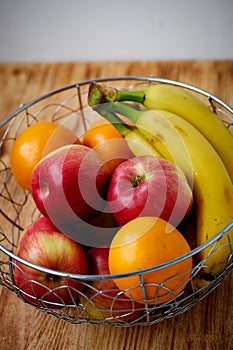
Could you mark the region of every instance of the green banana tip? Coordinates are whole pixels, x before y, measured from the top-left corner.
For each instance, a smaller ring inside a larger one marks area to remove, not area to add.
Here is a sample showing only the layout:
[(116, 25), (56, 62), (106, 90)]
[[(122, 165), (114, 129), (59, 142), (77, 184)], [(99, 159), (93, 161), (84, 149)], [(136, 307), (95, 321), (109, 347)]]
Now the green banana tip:
[(88, 103), (92, 108), (101, 103), (103, 96), (103, 92), (102, 94), (101, 88), (98, 84), (94, 83), (91, 83), (89, 87), (88, 96)]
[(108, 87), (94, 82), (90, 84), (88, 94), (88, 103), (92, 108), (95, 106), (103, 103), (115, 101), (117, 97), (117, 91), (115, 88), (111, 87)]

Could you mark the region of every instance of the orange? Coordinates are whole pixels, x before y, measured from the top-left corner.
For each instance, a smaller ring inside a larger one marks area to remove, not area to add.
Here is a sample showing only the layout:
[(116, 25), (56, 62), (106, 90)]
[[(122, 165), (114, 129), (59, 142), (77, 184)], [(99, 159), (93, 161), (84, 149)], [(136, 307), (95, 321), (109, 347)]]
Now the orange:
[(192, 264), (192, 257), (187, 258), (183, 261), (161, 269), (142, 273), (140, 279), (139, 274), (141, 269), (149, 269), (172, 260), (191, 251), (187, 242), (180, 232), (161, 218), (151, 217), (139, 217), (129, 222), (118, 230), (111, 243), (109, 254), (109, 267), (111, 274), (118, 274), (138, 271), (137, 275), (125, 277), (114, 278), (115, 283), (119, 289), (125, 292), (126, 296), (130, 297), (139, 303), (158, 304), (166, 302), (175, 298), (186, 286), (191, 274)]
[(125, 160), (131, 158), (133, 155), (128, 146), (127, 142), (116, 128), (109, 122), (105, 119), (101, 117), (99, 120), (92, 124), (90, 128), (84, 133), (82, 143), (87, 146), (96, 150), (101, 157), (111, 174), (117, 166)]
[(67, 128), (61, 125), (47, 121), (39, 121), (25, 129), (22, 133), (18, 135), (13, 145), (10, 156), (10, 163), (13, 174), (18, 184), (30, 191), (30, 178), (33, 169), (43, 156), (60, 147), (67, 144), (73, 143), (77, 140), (77, 136)]

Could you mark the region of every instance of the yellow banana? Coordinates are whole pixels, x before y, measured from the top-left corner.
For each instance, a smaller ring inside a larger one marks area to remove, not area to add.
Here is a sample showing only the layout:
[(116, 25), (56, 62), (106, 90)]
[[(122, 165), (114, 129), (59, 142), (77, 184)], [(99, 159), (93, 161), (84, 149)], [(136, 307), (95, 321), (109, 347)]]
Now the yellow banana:
[[(218, 154), (212, 146), (202, 134), (191, 124), (179, 116), (173, 113), (165, 111), (139, 111), (124, 103), (118, 102), (103, 104), (106, 110), (127, 116), (133, 121), (138, 129), (149, 142), (157, 148), (163, 157), (173, 160), (183, 171), (191, 183), (193, 179), (194, 200), (196, 213), (196, 234), (198, 246), (212, 238), (229, 224), (233, 219), (233, 185), (227, 170)], [(215, 246), (212, 245), (200, 252), (200, 257), (204, 264), (204, 271), (214, 276), (222, 272), (226, 266), (227, 260), (232, 252), (233, 238), (233, 229), (229, 229), (228, 236), (224, 235)]]
[(162, 158), (162, 156), (159, 152), (142, 134), (139, 130), (135, 128), (136, 129), (131, 130), (124, 136), (132, 153), (136, 156), (152, 155), (157, 157), (158, 158)]
[(192, 124), (203, 134), (216, 150), (226, 167), (233, 183), (233, 136), (230, 131), (218, 116), (216, 113), (212, 112), (208, 106), (195, 96), (181, 87), (169, 84), (162, 84), (152, 85), (149, 87), (142, 90), (120, 90), (110, 87), (106, 87), (98, 84), (94, 84), (90, 87), (89, 94), (89, 103), (92, 105), (99, 103), (114, 101), (133, 101), (138, 102), (151, 109), (165, 110), (177, 114)]

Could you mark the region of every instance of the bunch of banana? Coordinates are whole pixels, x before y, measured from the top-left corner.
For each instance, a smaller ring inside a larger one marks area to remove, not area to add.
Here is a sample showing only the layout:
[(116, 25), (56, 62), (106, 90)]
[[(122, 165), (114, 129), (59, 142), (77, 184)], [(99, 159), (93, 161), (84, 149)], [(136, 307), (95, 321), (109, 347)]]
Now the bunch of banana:
[[(89, 104), (96, 110), (107, 118), (109, 113), (116, 116), (123, 115), (132, 120), (136, 129), (164, 158), (174, 161), (183, 171), (187, 177), (190, 184), (193, 188), (196, 220), (196, 240), (198, 246), (211, 239), (233, 221), (233, 186), (232, 182), (233, 174), (233, 137), (229, 130), (224, 126), (222, 122), (218, 122), (214, 114), (207, 108), (196, 107), (196, 102), (191, 99), (187, 102), (183, 101), (184, 105), (181, 109), (178, 104), (183, 102), (179, 99), (177, 103), (165, 102), (165, 97), (161, 97), (162, 103), (153, 105), (153, 87), (147, 89), (147, 96), (152, 96), (148, 99), (143, 98), (143, 102), (150, 101), (150, 107), (166, 106), (169, 104), (173, 112), (162, 109), (158, 110), (137, 110), (132, 105), (121, 102), (102, 103), (110, 100), (108, 91), (104, 93), (105, 98), (99, 99), (99, 85), (95, 93), (95, 99), (92, 99), (93, 87), (89, 97)], [(202, 288), (208, 284), (210, 279), (221, 273), (225, 268), (233, 248), (233, 228), (229, 228), (228, 235), (223, 235), (218, 241), (199, 253), (199, 257), (203, 264), (202, 274), (195, 279), (194, 289)], [(215, 140), (225, 135), (218, 147), (211, 142), (213, 128), (215, 132)], [(121, 96), (116, 98), (112, 96), (113, 101), (123, 98)], [(194, 120), (197, 113), (199, 117), (198, 122)], [(132, 100), (132, 96), (127, 95), (126, 99)], [(205, 125), (205, 133), (200, 131)], [(184, 111), (178, 115), (179, 108)], [(196, 111), (189, 115), (190, 110)], [(217, 148), (222, 150), (217, 153)], [(140, 95), (137, 90), (136, 96)]]
[(92, 106), (105, 102), (126, 101), (133, 101), (138, 102), (151, 109), (168, 111), (177, 114), (189, 122), (199, 130), (203, 134), (216, 150), (226, 167), (233, 182), (233, 161), (232, 157), (233, 151), (233, 137), (230, 131), (217, 115), (205, 104), (195, 96), (182, 88), (169, 84), (161, 84), (153, 85), (142, 90), (122, 90), (112, 87), (108, 87), (94, 83), (90, 86), (89, 93), (89, 104)]

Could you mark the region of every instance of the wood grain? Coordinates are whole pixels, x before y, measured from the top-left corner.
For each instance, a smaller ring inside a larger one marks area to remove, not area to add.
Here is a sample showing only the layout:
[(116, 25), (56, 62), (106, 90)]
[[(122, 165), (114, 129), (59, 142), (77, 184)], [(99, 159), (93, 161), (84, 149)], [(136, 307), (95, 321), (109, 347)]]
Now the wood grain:
[[(107, 326), (71, 324), (53, 317), (25, 304), (7, 289), (0, 287), (0, 350), (7, 350), (33, 350), (61, 349), (74, 350), (78, 349), (97, 350), (108, 350), (112, 349), (129, 350), (135, 349), (178, 350), (188, 349), (197, 350), (232, 349), (233, 339), (233, 277), (229, 275), (217, 289), (187, 312), (178, 316), (149, 327), (121, 328)], [(233, 61), (148, 61), (143, 62), (83, 62), (23, 64), (0, 64), (0, 89), (1, 93), (0, 104), (0, 120), (15, 110), (19, 105), (53, 89), (87, 79), (124, 75), (150, 75), (178, 80), (198, 86), (218, 96), (233, 106)]]

